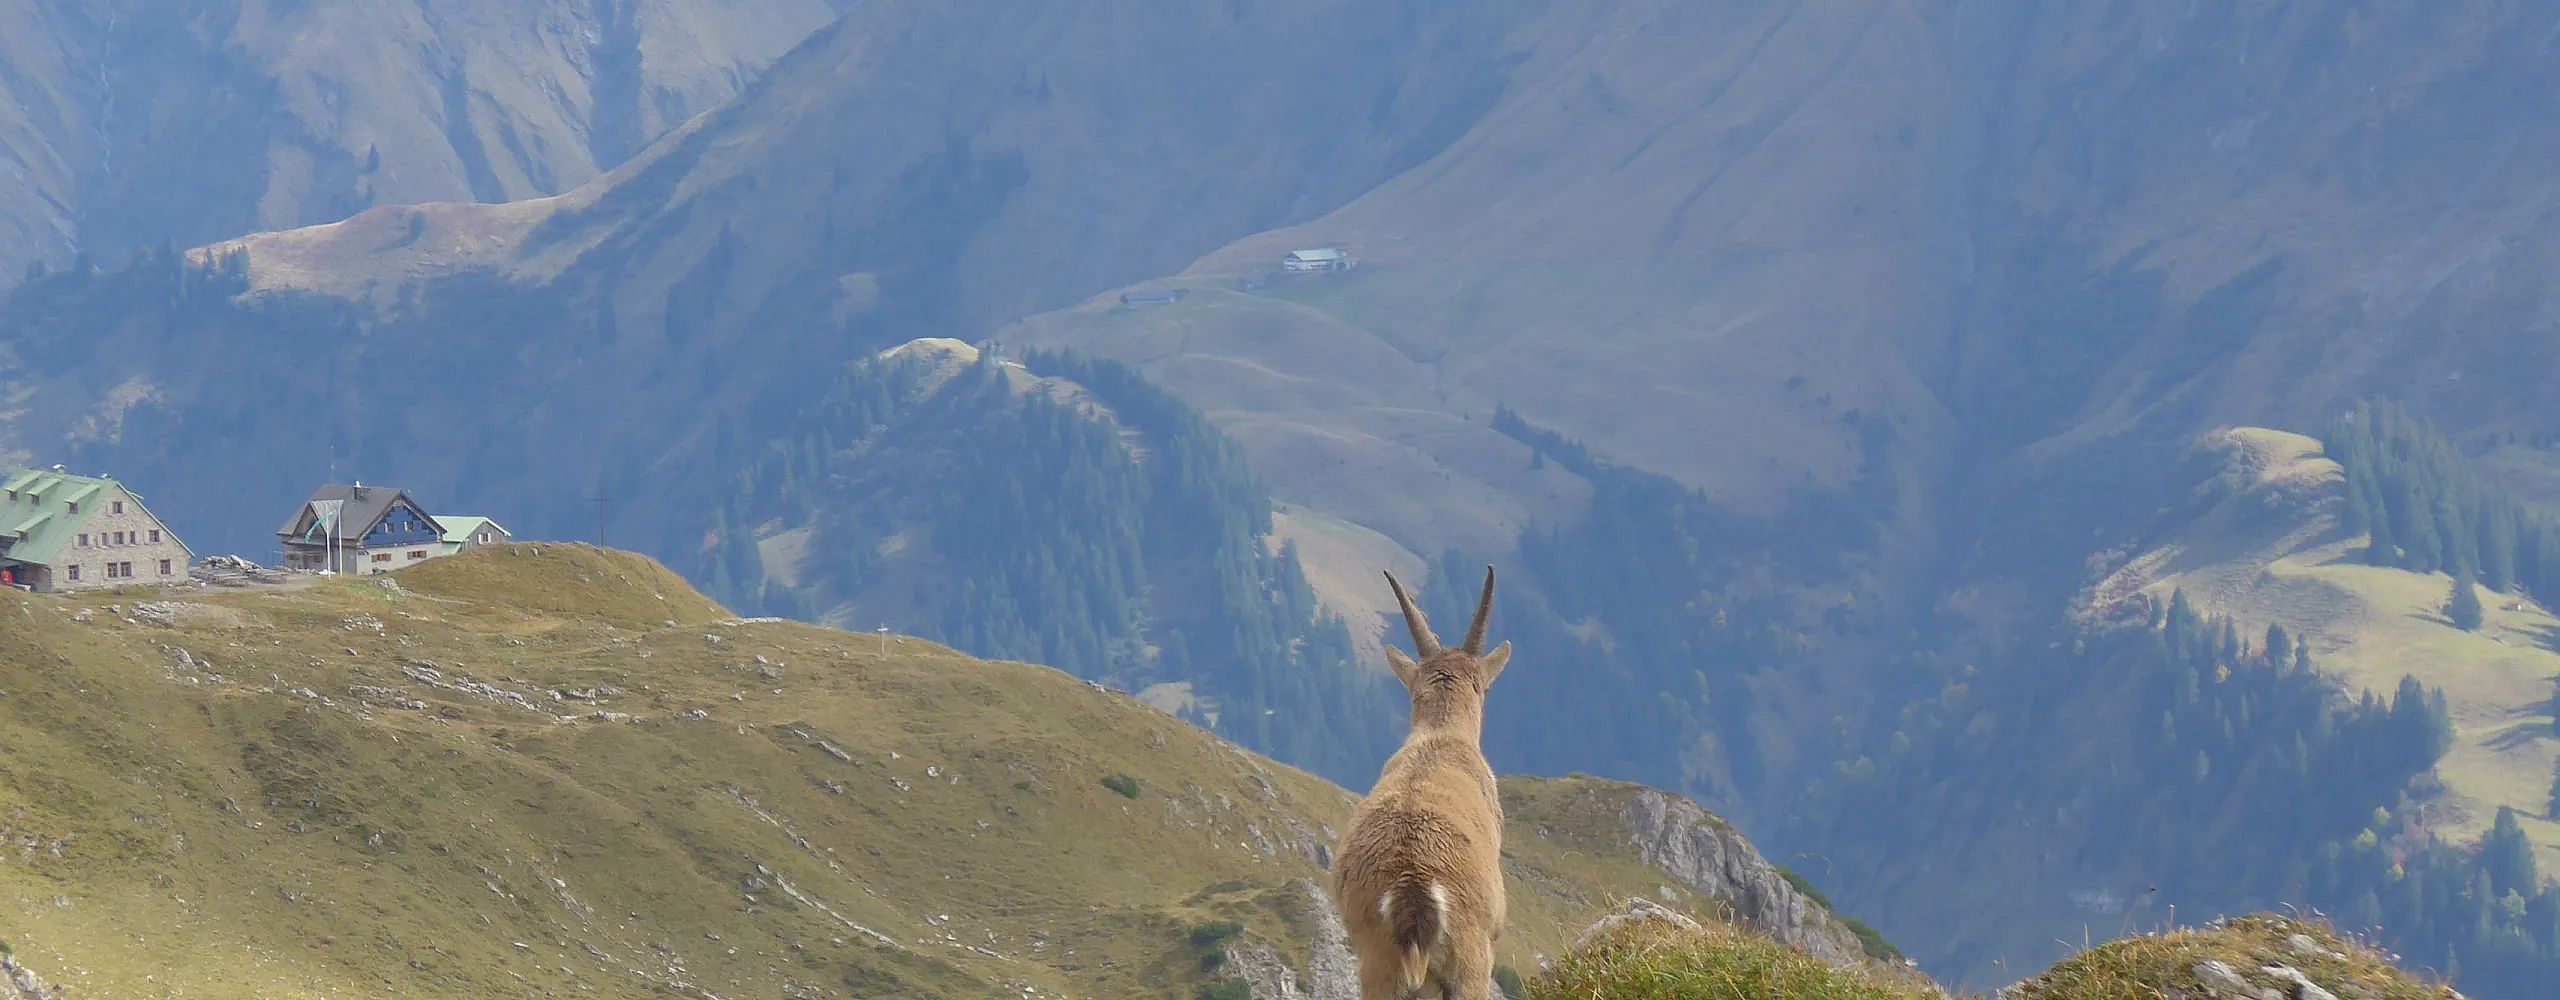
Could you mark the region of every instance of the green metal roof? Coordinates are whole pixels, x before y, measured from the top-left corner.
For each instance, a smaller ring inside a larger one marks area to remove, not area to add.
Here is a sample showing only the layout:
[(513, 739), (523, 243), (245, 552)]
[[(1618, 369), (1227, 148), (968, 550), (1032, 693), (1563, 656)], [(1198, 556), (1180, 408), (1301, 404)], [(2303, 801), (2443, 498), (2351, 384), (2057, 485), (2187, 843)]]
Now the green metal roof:
[[(10, 525), (8, 532), (0, 533), (0, 559), (33, 563), (50, 563), (99, 509), (97, 505), (85, 503), (110, 487), (122, 487), (111, 478), (87, 477), (48, 471), (20, 470), (10, 473), (0, 488), (0, 522)], [(137, 508), (142, 507), (140, 495), (125, 490)], [(180, 547), (192, 555), (192, 550), (179, 540)], [(72, 507), (87, 504), (75, 512)]]
[(7, 540), (13, 540), (25, 537), (29, 535), (51, 516), (51, 514), (37, 513), (28, 516), (10, 527), (7, 533)]
[(475, 533), (485, 526), (493, 524), (490, 518), (483, 517), (440, 515), (433, 520), (443, 528), (441, 540), (448, 543), (464, 543)]

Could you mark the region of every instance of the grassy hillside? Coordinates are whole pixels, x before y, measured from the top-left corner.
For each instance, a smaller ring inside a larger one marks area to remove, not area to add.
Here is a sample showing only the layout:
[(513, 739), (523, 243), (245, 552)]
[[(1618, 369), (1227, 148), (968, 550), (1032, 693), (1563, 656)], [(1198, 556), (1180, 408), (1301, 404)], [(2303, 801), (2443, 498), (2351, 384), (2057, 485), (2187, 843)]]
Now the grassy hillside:
[(2008, 996), (2016, 1000), (2140, 1000), (2173, 995), (2223, 996), (2273, 988), (2283, 996), (2305, 981), (2335, 996), (2401, 1000), (2447, 1000), (2461, 996), (2448, 987), (2406, 974), (2392, 965), (2390, 957), (2368, 943), (2342, 934), (2324, 923), (2267, 915), (2249, 915), (2202, 928), (2143, 935), (2089, 949), (2018, 985)]
[[(2391, 1000), (2451, 1000), (2461, 994), (2402, 972), (2380, 950), (2318, 922), (2255, 914), (2202, 927), (2139, 935), (2092, 947), (2000, 992), (2001, 1000), (2156, 1000), (2163, 997), (2249, 998), (2271, 988), (2280, 997), (2304, 983), (2331, 996)], [(1629, 921), (1597, 931), (1546, 975), (1528, 984), (1528, 1000), (1848, 1000), (1935, 1000), (1948, 994), (1908, 978), (1826, 966), (1750, 931), (1712, 920), (1695, 927), (1659, 918)]]
[[(1046, 668), (976, 661), (924, 642), (733, 618), (650, 560), (576, 545), (514, 545), (481, 550), (380, 577), (266, 591), (109, 592), (73, 597), (0, 593), (0, 814), (9, 854), (0, 871), (0, 926), (17, 959), (86, 995), (266, 996), (1183, 996), (1233, 972), (1202, 958), (1269, 944), (1289, 965), (1304, 966), (1318, 926), (1307, 890), (1353, 801), (1346, 791), (1234, 749), (1171, 717)], [(1706, 902), (1605, 835), (1545, 839), (1538, 783), (1511, 781), (1516, 916), (1503, 959), (1526, 970), (1623, 897), (1660, 894)]]
[(2389, 693), (2405, 673), (2443, 690), (2456, 728), (2456, 742), (2436, 768), (2448, 793), (2423, 813), (2423, 827), (2456, 842), (2473, 842), (2487, 831), (2499, 805), (2514, 807), (2539, 848), (2544, 870), (2560, 867), (2560, 825), (2544, 819), (2560, 738), (2549, 725), (2554, 678), (2560, 676), (2560, 618), (2522, 597), (2481, 591), (2485, 623), (2477, 632), (2455, 628), (2442, 611), (2453, 581), (2445, 573), (2418, 573), (2366, 564), (2357, 558), (2365, 539), (2341, 531), (2340, 472), (2315, 439), (2247, 427), (2221, 435), (2208, 446), (2222, 468), (2204, 507), (2188, 520), (2177, 521), (2097, 586), (2095, 602), (2103, 606), (2139, 591), (2163, 600), (2182, 589), (2199, 608), (2237, 618), (2256, 634), (2272, 623), (2299, 637), (2347, 692)]

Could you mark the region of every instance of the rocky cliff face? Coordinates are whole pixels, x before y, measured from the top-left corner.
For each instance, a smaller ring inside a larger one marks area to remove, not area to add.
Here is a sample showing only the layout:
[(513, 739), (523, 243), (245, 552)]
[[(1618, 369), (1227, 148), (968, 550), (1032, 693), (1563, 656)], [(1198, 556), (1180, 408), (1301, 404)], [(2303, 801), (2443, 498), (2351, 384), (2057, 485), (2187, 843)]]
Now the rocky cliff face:
[(1738, 832), (1691, 801), (1650, 789), (1639, 789), (1632, 793), (1625, 815), (1627, 832), (1642, 860), (1698, 891), (1725, 901), (1734, 908), (1736, 921), (1765, 930), (1781, 941), (1839, 966), (1860, 962), (1864, 953), (1856, 936), (1826, 907), (1799, 891)]

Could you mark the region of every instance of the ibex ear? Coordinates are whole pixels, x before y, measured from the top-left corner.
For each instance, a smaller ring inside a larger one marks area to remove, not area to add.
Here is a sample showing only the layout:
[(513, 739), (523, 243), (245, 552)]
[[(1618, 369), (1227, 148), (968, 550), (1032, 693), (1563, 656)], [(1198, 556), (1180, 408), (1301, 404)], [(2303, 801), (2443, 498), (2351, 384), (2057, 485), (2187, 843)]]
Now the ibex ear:
[(1507, 640), (1480, 659), (1484, 681), (1488, 687), (1495, 680), (1507, 665), (1511, 652), (1511, 643)]
[(1417, 663), (1393, 645), (1388, 645), (1385, 650), (1388, 663), (1395, 676), (1410, 690), (1413, 685), (1416, 672), (1418, 668)]

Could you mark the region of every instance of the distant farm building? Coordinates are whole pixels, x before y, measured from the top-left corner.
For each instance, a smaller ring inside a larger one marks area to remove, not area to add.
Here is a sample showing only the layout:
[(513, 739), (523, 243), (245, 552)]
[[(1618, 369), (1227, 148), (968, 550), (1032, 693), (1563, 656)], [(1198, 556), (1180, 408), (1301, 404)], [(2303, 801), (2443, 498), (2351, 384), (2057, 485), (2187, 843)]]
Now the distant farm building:
[(112, 478), (70, 475), (56, 467), (53, 471), (17, 470), (0, 473), (0, 584), (40, 592), (77, 590), (142, 582), (178, 583), (186, 580), (193, 554), (142, 502), (142, 498)]
[(402, 489), (378, 486), (366, 487), (360, 481), (350, 485), (333, 484), (321, 487), (278, 532), (288, 569), (368, 574), (382, 573), (444, 554), (444, 528)]
[(487, 545), (505, 543), (512, 535), (493, 520), (485, 517), (446, 515), (435, 519), (442, 528), (441, 554), (448, 555)]
[(1347, 253), (1337, 248), (1294, 249), (1282, 258), (1281, 267), (1285, 272), (1323, 272), (1348, 270), (1356, 263)]
[(1119, 302), (1124, 308), (1139, 309), (1170, 305), (1180, 301), (1187, 296), (1189, 290), (1182, 288), (1131, 291), (1120, 293)]

